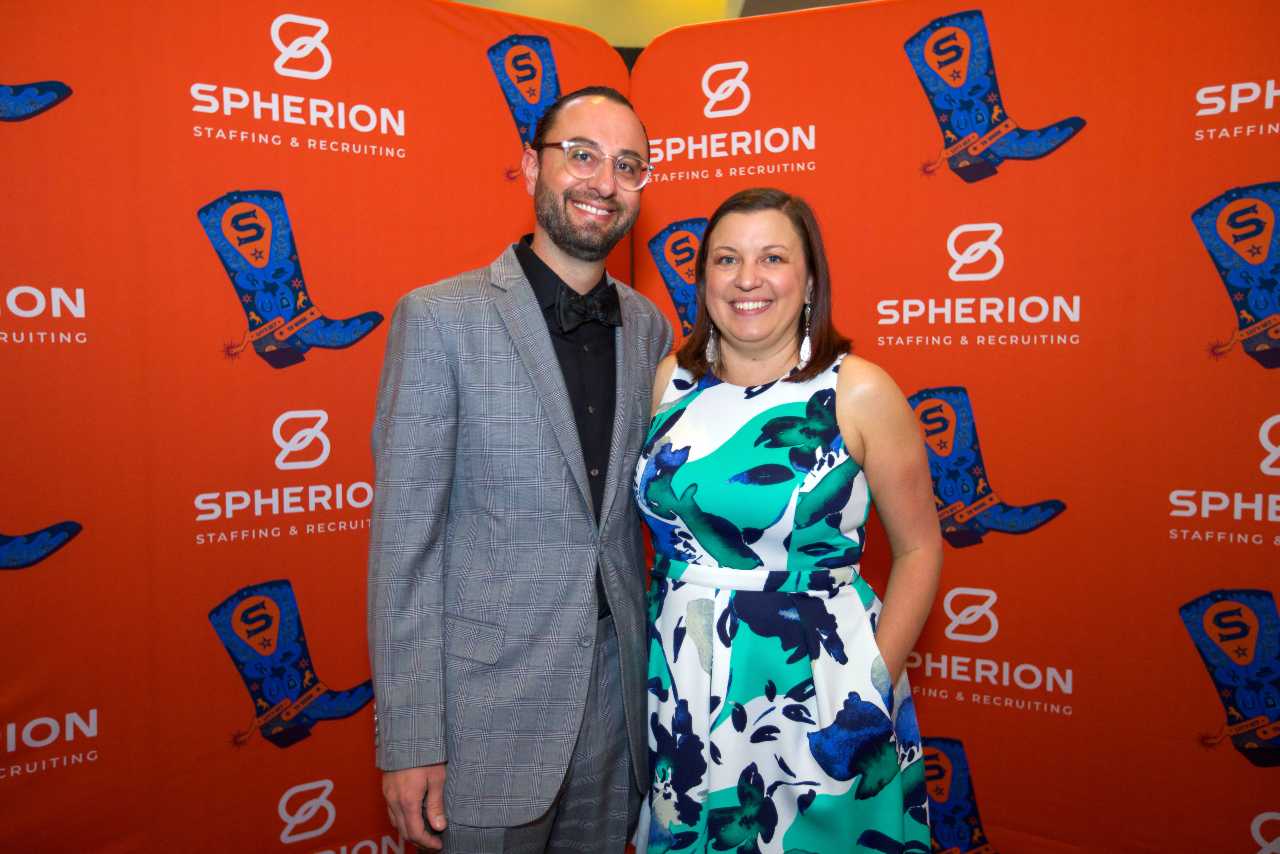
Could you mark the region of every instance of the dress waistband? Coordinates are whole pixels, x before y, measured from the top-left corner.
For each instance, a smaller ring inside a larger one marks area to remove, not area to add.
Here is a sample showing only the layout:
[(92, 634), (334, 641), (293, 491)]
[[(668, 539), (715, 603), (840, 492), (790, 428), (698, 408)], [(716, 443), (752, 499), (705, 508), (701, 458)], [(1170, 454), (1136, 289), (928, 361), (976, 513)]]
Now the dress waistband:
[(652, 572), (654, 580), (663, 579), (713, 588), (737, 590), (804, 593), (833, 593), (845, 586), (867, 583), (861, 578), (858, 566), (826, 570), (771, 570), (767, 568), (740, 569), (702, 564), (667, 558), (659, 555)]

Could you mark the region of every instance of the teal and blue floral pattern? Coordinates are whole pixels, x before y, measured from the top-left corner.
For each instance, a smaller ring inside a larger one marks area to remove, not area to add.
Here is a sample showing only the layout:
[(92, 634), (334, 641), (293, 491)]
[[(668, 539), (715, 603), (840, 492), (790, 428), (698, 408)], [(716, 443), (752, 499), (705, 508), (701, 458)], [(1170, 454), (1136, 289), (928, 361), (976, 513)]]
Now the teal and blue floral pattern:
[(805, 854), (809, 852), (928, 852), (929, 832), (919, 731), (906, 675), (893, 686), (874, 639), (881, 603), (858, 571), (871, 499), (864, 473), (845, 448), (835, 417), (838, 362), (811, 381), (742, 387), (676, 370), (650, 428), (636, 471), (635, 497), (653, 535), (656, 552), (649, 595), (649, 717), (651, 785), (635, 840), (639, 852), (739, 852), (743, 854)]

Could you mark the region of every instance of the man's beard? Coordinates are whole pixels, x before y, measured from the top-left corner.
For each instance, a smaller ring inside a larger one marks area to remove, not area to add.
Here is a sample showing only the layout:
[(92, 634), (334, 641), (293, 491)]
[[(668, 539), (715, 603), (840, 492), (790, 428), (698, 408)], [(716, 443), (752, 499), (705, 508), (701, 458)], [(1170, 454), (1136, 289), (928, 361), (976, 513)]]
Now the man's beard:
[[(566, 209), (571, 197), (568, 193), (558, 196), (540, 181), (535, 185), (535, 211), (538, 224), (544, 229), (555, 245), (570, 256), (580, 260), (593, 262), (604, 260), (617, 243), (625, 236), (632, 226), (638, 214), (638, 206), (628, 217), (620, 207), (614, 211), (622, 216), (607, 230), (577, 228), (571, 223)], [(598, 197), (579, 199), (591, 205)]]

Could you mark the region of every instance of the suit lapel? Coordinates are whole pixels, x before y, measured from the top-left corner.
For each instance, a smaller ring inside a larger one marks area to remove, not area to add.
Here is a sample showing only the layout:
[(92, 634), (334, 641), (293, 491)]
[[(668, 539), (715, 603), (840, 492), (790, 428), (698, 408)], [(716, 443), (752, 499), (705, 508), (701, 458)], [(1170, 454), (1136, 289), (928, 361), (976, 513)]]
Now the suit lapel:
[(589, 514), (592, 506), (583, 457), (571, 404), (543, 316), (534, 294), (512, 249), (508, 248), (489, 268), (491, 283), (504, 292), (496, 301), (496, 306), (516, 350), (535, 388), (561, 450), (577, 485)]
[(633, 366), (639, 318), (633, 307), (631, 293), (614, 283), (619, 295), (622, 324), (615, 332), (615, 359), (616, 365), (615, 408), (608, 468), (601, 509), (601, 528), (610, 517), (611, 509), (623, 480), (629, 476), (622, 470), (628, 438), (632, 404)]

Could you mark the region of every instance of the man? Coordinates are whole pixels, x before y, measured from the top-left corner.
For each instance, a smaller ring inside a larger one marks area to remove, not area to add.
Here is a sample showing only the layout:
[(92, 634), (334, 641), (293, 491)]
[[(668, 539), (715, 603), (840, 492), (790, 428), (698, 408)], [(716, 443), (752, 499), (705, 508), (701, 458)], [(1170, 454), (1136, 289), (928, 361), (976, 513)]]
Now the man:
[(369, 635), (377, 705), (378, 761), (391, 820), (407, 840), (447, 852), (622, 851), (648, 782), (642, 546), (629, 486), (650, 413), (651, 377), (673, 340), (669, 325), (651, 302), (605, 274), (605, 257), (634, 224), (649, 171), (647, 137), (629, 102), (615, 90), (594, 86), (564, 96), (545, 114), (521, 163), (527, 188), (535, 199), (536, 227), (531, 240), (508, 248), (490, 265), (412, 292), (400, 301), (391, 326), (374, 427), (376, 475), (369, 576)]

